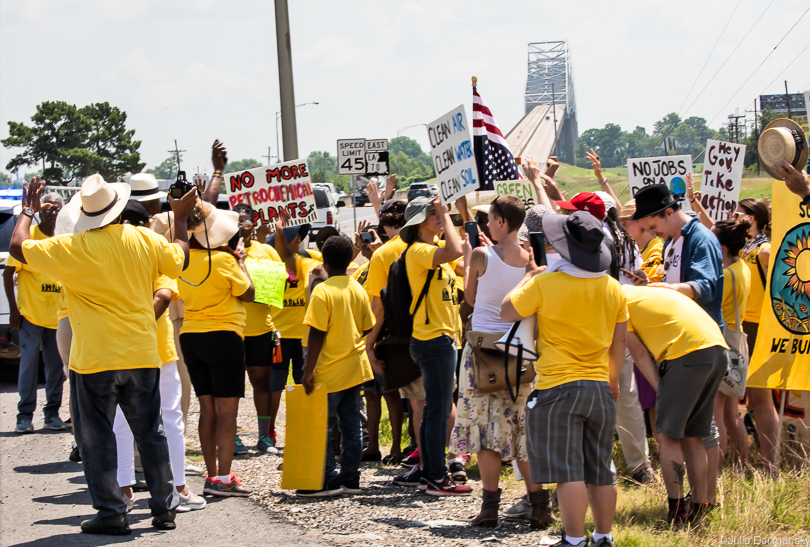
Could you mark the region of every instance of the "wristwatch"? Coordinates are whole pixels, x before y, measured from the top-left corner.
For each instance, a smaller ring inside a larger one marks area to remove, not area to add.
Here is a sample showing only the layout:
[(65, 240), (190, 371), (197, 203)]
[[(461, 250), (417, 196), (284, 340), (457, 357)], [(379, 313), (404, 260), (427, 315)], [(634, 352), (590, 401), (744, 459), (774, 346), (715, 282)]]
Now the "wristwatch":
[(22, 215), (25, 215), (29, 217), (29, 218), (33, 218), (35, 213), (33, 209), (30, 207), (24, 207), (21, 212)]

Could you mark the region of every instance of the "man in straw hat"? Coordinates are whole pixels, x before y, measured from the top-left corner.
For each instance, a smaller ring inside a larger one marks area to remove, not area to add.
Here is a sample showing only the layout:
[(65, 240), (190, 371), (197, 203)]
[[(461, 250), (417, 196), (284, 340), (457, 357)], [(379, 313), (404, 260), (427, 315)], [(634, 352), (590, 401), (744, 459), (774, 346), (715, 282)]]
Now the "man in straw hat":
[(197, 200), (197, 189), (170, 203), (175, 213), (175, 237), (173, 245), (152, 232), (118, 222), (130, 194), (130, 186), (125, 183), (108, 183), (97, 173), (84, 182), (79, 193), (63, 208), (57, 219), (55, 237), (44, 240), (30, 239), (30, 228), (33, 215), (49, 205), (39, 201), (46, 183), (37, 176), (33, 178), (23, 199), (23, 208), (13, 232), (9, 252), (18, 261), (52, 277), (68, 288), (68, 306), (74, 331), (70, 360), (71, 398), (76, 405), (75, 428), (84, 441), (82, 454), (86, 480), (97, 515), (82, 523), (82, 532), (121, 535), (130, 533), (125, 513), (126, 507), (116, 481), (116, 452), (108, 449), (116, 443), (112, 427), (116, 406), (120, 405), (138, 443), (151, 496), (152, 525), (160, 529), (173, 529), (178, 496), (173, 484), (167, 442), (162, 430), (159, 397), (159, 359), (152, 293), (153, 282), (160, 273), (175, 279), (188, 264), (189, 254), (186, 220)]

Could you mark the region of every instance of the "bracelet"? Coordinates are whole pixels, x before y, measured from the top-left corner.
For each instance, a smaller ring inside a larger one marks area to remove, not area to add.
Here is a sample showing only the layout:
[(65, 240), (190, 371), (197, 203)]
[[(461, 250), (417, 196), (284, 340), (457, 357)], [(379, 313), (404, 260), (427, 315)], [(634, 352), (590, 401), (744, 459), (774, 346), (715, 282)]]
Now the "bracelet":
[(601, 184), (606, 184), (608, 183), (607, 179), (603, 180), (599, 180), (598, 182)]
[(212, 173), (212, 178), (215, 177), (223, 178), (222, 176), (222, 172), (220, 171), (214, 171), (213, 175)]

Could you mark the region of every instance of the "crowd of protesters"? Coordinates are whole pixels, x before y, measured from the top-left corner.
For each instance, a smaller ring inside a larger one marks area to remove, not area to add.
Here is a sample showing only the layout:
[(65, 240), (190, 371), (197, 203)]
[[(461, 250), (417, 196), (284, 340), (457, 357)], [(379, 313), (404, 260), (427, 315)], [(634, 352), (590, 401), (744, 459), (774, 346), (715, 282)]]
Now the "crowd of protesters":
[[(750, 349), (755, 343), (769, 257), (770, 206), (762, 200), (744, 199), (730, 220), (711, 222), (689, 184), (687, 196), (697, 214), (687, 211), (665, 185), (646, 186), (623, 206), (605, 178), (597, 153), (588, 153), (602, 190), (566, 198), (555, 183), (556, 159), (550, 158), (544, 169), (527, 157), (523, 168), (540, 202), (526, 212), (522, 200), (505, 195), (470, 210), (464, 197), (453, 204), (461, 219), (480, 228), (461, 236), (447, 207), (435, 198), (393, 199), (396, 177), (367, 191), (380, 220), (375, 227), (363, 223), (353, 239), (330, 227), (316, 234), (317, 251), (306, 246), (310, 226), (291, 226), (284, 212), (272, 228), (254, 225), (254, 210), (242, 203), (232, 212), (216, 208), (227, 154), (219, 141), (213, 146), (214, 177), (175, 199), (160, 190), (153, 175), (136, 174), (126, 183), (110, 183), (93, 174), (66, 205), (36, 176), (27, 187), (3, 279), (11, 310), (11, 326), (20, 329), (21, 357), (17, 433), (32, 433), (39, 347), (44, 355), (46, 384), (45, 429), (73, 429), (75, 441), (70, 459), (82, 462), (96, 515), (80, 525), (86, 533), (127, 534), (137, 467), (143, 471), (155, 528), (174, 529), (176, 512), (204, 509), (205, 498), (190, 491), (184, 476), (204, 471), (186, 462), (184, 432), (191, 389), (200, 403), (199, 434), (206, 474), (203, 496), (249, 496), (251, 492), (231, 470), (233, 456), (249, 450), (237, 435), (236, 419), (247, 376), (253, 391), (260, 453), (278, 454), (276, 427), (281, 396), (290, 375), (310, 395), (318, 384), (326, 386), (330, 423), (322, 489), (296, 491), (302, 498), (361, 493), (360, 464), (369, 460), (410, 468), (392, 482), (436, 496), (470, 495), (465, 468), (468, 455), (477, 455), (483, 491), (481, 510), (471, 525), (496, 527), (500, 512), (500, 469), (511, 460), (525, 481), (527, 495), (505, 515), (528, 518), (533, 529), (556, 523), (548, 484), (554, 484), (565, 534), (557, 545), (610, 545), (617, 494), (613, 447), (616, 432), (634, 483), (654, 481), (644, 415), (658, 443), (670, 523), (696, 523), (716, 505), (716, 481), (730, 443), (741, 469), (748, 466), (748, 441), (736, 399), (719, 391), (732, 351), (749, 351), (731, 344), (728, 331), (746, 331)], [(246, 259), (283, 262), (288, 275), (282, 309), (257, 302)], [(769, 389), (750, 389), (746, 395), (754, 410), (765, 467), (775, 472), (777, 418)], [(487, 356), (516, 365), (506, 388), (491, 389), (484, 374)], [(786, 162), (775, 166), (791, 191), (803, 198), (810, 196), (808, 176)], [(384, 400), (392, 427), (393, 445), (385, 459), (380, 452), (379, 427)], [(59, 418), (64, 374), (69, 377), (71, 421)], [(367, 407), (368, 447), (363, 447), (361, 396)], [(590, 504), (596, 529), (587, 537), (584, 517)], [(405, 416), (415, 444), (402, 450)], [(518, 358), (506, 357), (518, 345)], [(684, 493), (684, 474), (692, 492)], [(160, 212), (165, 199), (172, 211)]]

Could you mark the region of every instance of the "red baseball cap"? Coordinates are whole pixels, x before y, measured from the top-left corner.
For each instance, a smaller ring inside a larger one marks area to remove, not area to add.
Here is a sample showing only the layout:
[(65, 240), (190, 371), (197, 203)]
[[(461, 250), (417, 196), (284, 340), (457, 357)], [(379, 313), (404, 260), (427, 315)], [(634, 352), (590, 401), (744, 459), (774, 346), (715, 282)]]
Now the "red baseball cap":
[(565, 201), (559, 200), (555, 202), (561, 209), (586, 211), (598, 220), (602, 221), (605, 217), (605, 205), (602, 199), (596, 194), (589, 192), (579, 192), (570, 201)]

